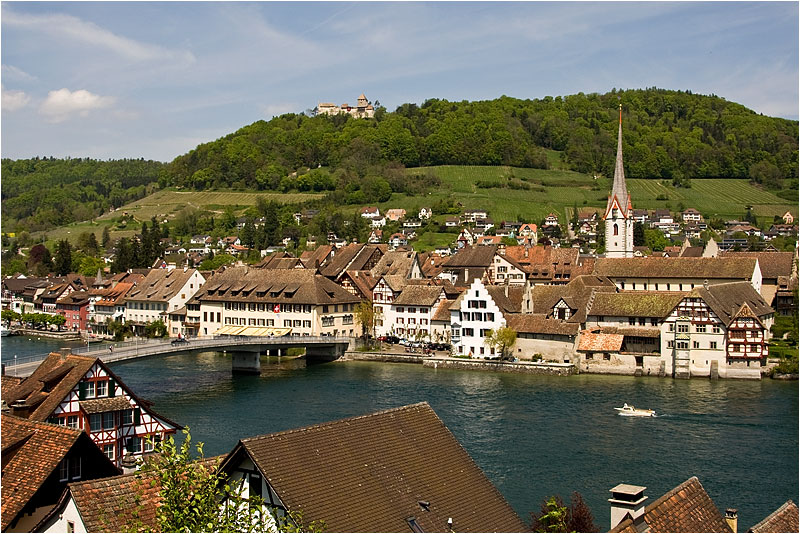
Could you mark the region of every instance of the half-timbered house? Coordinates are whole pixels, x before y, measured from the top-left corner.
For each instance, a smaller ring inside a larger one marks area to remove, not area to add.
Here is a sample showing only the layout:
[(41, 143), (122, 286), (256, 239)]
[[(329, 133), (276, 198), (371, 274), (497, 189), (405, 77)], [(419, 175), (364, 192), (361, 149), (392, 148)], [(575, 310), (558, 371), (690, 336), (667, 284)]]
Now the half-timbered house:
[(14, 415), (36, 421), (45, 421), (74, 429), (83, 429), (109, 459), (118, 465), (127, 451), (135, 457), (154, 450), (154, 445), (176, 431), (180, 425), (153, 411), (150, 404), (137, 396), (98, 358), (91, 358), (70, 354), (51, 353), (30, 376), (8, 392), (5, 400)]
[(32, 528), (44, 515), (50, 511), (69, 482), (94, 479), (117, 475), (120, 471), (101, 452), (83, 431), (59, 427), (46, 423), (2, 414), (2, 477), (0, 481), (2, 492), (2, 532), (30, 532)]

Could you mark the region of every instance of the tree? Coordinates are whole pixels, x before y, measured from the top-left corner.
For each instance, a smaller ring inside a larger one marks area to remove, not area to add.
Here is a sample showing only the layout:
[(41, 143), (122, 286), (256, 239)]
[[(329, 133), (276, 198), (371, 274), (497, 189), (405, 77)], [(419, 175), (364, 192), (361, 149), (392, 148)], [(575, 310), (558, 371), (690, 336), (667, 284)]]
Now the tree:
[(111, 242), (110, 233), (108, 226), (104, 226), (102, 233), (101, 242), (102, 246), (106, 250)]
[[(178, 446), (171, 435), (157, 447), (158, 451), (143, 466), (141, 473), (152, 475), (153, 485), (159, 488), (160, 502), (156, 510), (156, 522), (160, 532), (273, 532), (277, 526), (278, 532), (323, 532), (324, 522), (318, 520), (305, 525), (301, 513), (289, 512), (288, 516), (277, 517), (260, 496), (244, 497), (242, 484), (233, 483), (218, 466), (204, 458), (202, 442), (196, 445), (197, 459), (192, 456), (191, 436), (187, 427), (184, 431), (184, 441)], [(131, 530), (142, 530), (142, 524), (130, 524)]]
[(72, 251), (71, 246), (68, 240), (64, 239), (59, 242), (56, 247), (55, 268), (56, 275), (65, 275), (71, 273), (72, 255)]
[(531, 513), (531, 529), (535, 532), (600, 532), (599, 526), (595, 525), (593, 515), (579, 492), (573, 492), (569, 507), (565, 506), (561, 497), (557, 495), (546, 498), (542, 503), (540, 514)]
[(99, 245), (94, 232), (87, 232), (89, 231), (80, 233), (78, 240), (78, 248), (88, 255), (93, 256), (97, 255), (99, 249)]
[(376, 311), (372, 304), (367, 300), (362, 301), (355, 307), (354, 314), (356, 322), (362, 326), (362, 335), (364, 339), (366, 345), (368, 333), (373, 332), (376, 325)]
[(21, 317), (20, 314), (12, 310), (7, 309), (0, 312), (0, 319), (5, 322), (9, 326), (12, 321), (19, 321)]
[(46, 315), (46, 321), (47, 323), (55, 325), (60, 332), (62, 326), (66, 323), (66, 318), (62, 315), (55, 315), (43, 314)]
[(39, 244), (32, 247), (29, 252), (27, 266), (28, 270), (38, 276), (45, 276), (54, 270), (54, 263), (50, 252), (43, 244)]
[(640, 222), (635, 222), (633, 229), (633, 246), (645, 246), (645, 232), (644, 225)]
[(148, 338), (165, 337), (167, 334), (167, 328), (165, 324), (162, 320), (158, 320), (147, 324), (145, 328), (145, 336)]
[(496, 330), (490, 330), (486, 336), (485, 341), (489, 346), (494, 348), (496, 352), (500, 353), (501, 358), (505, 359), (510, 356), (510, 351), (516, 341), (517, 333), (513, 329), (506, 327), (502, 327)]

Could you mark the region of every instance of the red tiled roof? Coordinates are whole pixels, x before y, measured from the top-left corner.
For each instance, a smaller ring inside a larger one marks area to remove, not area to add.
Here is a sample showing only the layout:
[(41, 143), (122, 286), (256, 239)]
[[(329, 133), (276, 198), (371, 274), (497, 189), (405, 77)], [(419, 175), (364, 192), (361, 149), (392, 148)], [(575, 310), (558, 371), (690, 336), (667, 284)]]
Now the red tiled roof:
[(593, 333), (585, 330), (581, 335), (577, 351), (596, 352), (616, 352), (620, 350), (625, 335), (619, 334), (611, 334)]
[(519, 532), (529, 530), (426, 402), (363, 416), (242, 440), (223, 464), (223, 469), (236, 466), (236, 460), (245, 454), (251, 458), (288, 509), (302, 511), (304, 521), (324, 520), (326, 532), (409, 532), (408, 518), (413, 517), (425, 532), (446, 532), (448, 518), (453, 518), (453, 530), (460, 532)]
[(763, 533), (800, 532), (800, 523), (798, 511), (798, 506), (791, 500), (789, 500), (774, 512), (748, 530), (748, 532)]
[(104, 458), (107, 465), (92, 467), (93, 472), (106, 468), (106, 474), (118, 472), (111, 463), (91, 441), (83, 431), (41, 422), (32, 421), (4, 414), (2, 418), (2, 477), (0, 481), (2, 485), (2, 528), (4, 532), (21, 511), (57, 468), (60, 462), (80, 439), (84, 439), (86, 446), (97, 452), (97, 457), (90, 460), (102, 463)]
[(635, 522), (628, 518), (610, 531), (634, 533), (646, 531), (659, 533), (666, 532), (717, 532), (730, 533), (731, 529), (697, 478), (692, 477), (646, 507), (644, 515)]

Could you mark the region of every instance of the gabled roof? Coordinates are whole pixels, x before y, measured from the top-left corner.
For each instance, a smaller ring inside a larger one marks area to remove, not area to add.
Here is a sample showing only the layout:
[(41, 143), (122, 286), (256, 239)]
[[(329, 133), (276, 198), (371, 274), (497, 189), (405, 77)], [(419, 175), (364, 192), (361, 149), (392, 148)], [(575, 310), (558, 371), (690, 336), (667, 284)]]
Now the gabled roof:
[(630, 291), (617, 293), (597, 293), (595, 296), (587, 315), (597, 316), (630, 317), (665, 318), (687, 294), (682, 292)]
[(644, 532), (717, 532), (728, 533), (732, 532), (724, 518), (697, 478), (692, 477), (647, 506), (643, 516), (637, 520), (626, 519), (610, 531), (631, 533)]
[(393, 303), (394, 305), (413, 306), (433, 306), (442, 294), (442, 288), (436, 286), (414, 285), (406, 285)]
[(776, 279), (780, 276), (791, 276), (795, 257), (794, 252), (723, 252), (720, 257), (729, 258), (757, 258), (759, 263), (763, 279)]
[(598, 258), (593, 272), (598, 275), (614, 278), (646, 278), (728, 279), (751, 280), (755, 270), (756, 258), (734, 258), (728, 257), (706, 258), (667, 258), (655, 256), (644, 258)]
[(519, 314), (517, 315), (510, 315), (507, 319), (507, 326), (518, 333), (549, 334), (572, 336), (577, 336), (580, 329), (580, 325), (573, 323), (569, 323), (557, 319), (547, 318), (545, 314)]
[(486, 289), (492, 299), (504, 314), (516, 314), (521, 312), (522, 302), (525, 290), (523, 286), (489, 285), (485, 285)]
[(331, 253), (335, 248), (331, 245), (322, 245), (311, 251), (305, 251), (302, 253), (300, 258), (304, 266), (308, 269), (314, 269), (318, 263), (320, 267), (323, 266), (330, 257)]
[(241, 440), (222, 465), (222, 470), (232, 469), (243, 455), (249, 456), (288, 510), (302, 511), (304, 521), (324, 520), (326, 532), (409, 532), (412, 517), (424, 532), (446, 532), (448, 517), (453, 519), (453, 530), (461, 532), (516, 532), (529, 530), (426, 402), (352, 418)]
[(92, 368), (96, 363), (142, 407), (146, 408), (149, 414), (176, 428), (182, 428), (178, 424), (153, 411), (149, 403), (141, 399), (132, 391), (98, 358), (92, 358), (71, 354), (65, 355), (55, 352), (49, 355), (30, 376), (25, 379), (17, 386), (11, 389), (4, 399), (9, 406), (16, 401), (24, 401), (32, 410), (27, 418), (31, 420), (40, 421), (46, 420)]
[(798, 506), (791, 500), (790, 499), (774, 512), (748, 530), (748, 532), (763, 533), (800, 532), (800, 523), (798, 515)]
[(490, 245), (486, 246), (466, 246), (460, 249), (444, 263), (444, 270), (450, 270), (471, 267), (487, 268), (492, 265), (492, 262), (497, 249), (497, 245)]
[(94, 304), (97, 306), (114, 306), (119, 302), (123, 301), (127, 293), (134, 287), (134, 283), (128, 282), (119, 282), (114, 287), (102, 290), (98, 294), (101, 298)]
[(174, 269), (170, 270), (164, 269), (152, 269), (142, 282), (127, 294), (127, 300), (167, 301), (177, 294), (197, 271), (196, 269)]
[(535, 285), (531, 292), (533, 313), (551, 316), (554, 307), (558, 301), (563, 299), (576, 313), (567, 320), (571, 323), (583, 323), (586, 319), (586, 307), (593, 293), (597, 295), (603, 292), (616, 293), (617, 289), (613, 282), (604, 277), (600, 277), (592, 275), (584, 275), (573, 278), (567, 285)]
[(748, 282), (732, 282), (728, 283), (709, 285), (708, 288), (702, 287), (696, 287), (688, 296), (699, 296), (714, 312), (727, 327), (738, 316), (749, 316), (760, 318), (775, 312)]
[(110, 474), (119, 472), (83, 431), (2, 414), (2, 480), (2, 528), (4, 532), (56, 469), (61, 461), (78, 442), (82, 441), (84, 446), (96, 452), (95, 458), (85, 458), (97, 464), (94, 468), (84, 467), (88, 471)]
[(260, 302), (323, 305), (346, 303), (357, 303), (361, 300), (332, 281), (310, 269), (260, 269), (244, 266), (234, 266), (212, 276), (195, 295), (193, 302)]
[(361, 252), (365, 245), (356, 243), (352, 243), (337, 250), (335, 254), (320, 270), (321, 274), (332, 279), (336, 279), (349, 265), (353, 261), (357, 254)]
[(417, 254), (412, 250), (394, 250), (385, 252), (378, 262), (370, 271), (373, 277), (377, 278), (388, 275), (400, 275), (404, 277), (409, 277), (417, 259)]

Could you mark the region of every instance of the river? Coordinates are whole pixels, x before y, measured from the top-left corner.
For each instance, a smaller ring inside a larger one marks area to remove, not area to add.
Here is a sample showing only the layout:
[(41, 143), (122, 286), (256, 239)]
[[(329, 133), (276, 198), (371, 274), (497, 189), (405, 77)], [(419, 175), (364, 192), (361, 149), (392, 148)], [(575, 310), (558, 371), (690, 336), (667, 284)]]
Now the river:
[[(358, 415), (426, 400), (524, 520), (551, 494), (561, 494), (567, 501), (572, 491), (581, 492), (601, 529), (608, 529), (610, 488), (622, 482), (646, 486), (649, 503), (695, 474), (719, 508), (738, 508), (741, 533), (790, 499), (798, 502), (798, 382), (681, 380), (587, 375), (556, 377), (423, 368), (419, 365), (363, 362), (334, 362), (306, 367), (304, 360), (263, 358), (261, 376), (231, 376), (229, 357), (215, 352), (115, 363), (111, 368), (140, 396), (154, 402), (154, 410), (190, 428), (194, 441), (204, 441), (206, 456), (230, 452), (238, 439)], [(9, 351), (37, 353), (56, 348), (14, 338), (3, 338), (2, 361), (9, 362)], [(618, 417), (613, 409), (624, 402), (657, 410), (657, 418)]]

